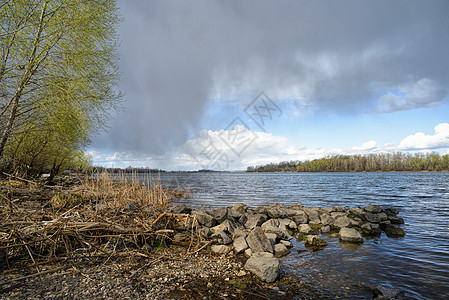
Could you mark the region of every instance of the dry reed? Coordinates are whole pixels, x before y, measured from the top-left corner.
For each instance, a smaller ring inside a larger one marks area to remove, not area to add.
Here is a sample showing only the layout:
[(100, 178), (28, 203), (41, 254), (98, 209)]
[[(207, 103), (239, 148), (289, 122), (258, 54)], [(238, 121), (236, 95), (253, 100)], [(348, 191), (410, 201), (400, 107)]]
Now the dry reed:
[(102, 173), (85, 179), (82, 184), (56, 194), (46, 203), (30, 205), (25, 202), (21, 205), (14, 203), (11, 194), (3, 193), (0, 198), (1, 209), (0, 216), (0, 268), (16, 264), (21, 261), (34, 264), (44, 260), (51, 260), (59, 257), (72, 258), (80, 255), (109, 257), (126, 253), (147, 256), (155, 244), (159, 247), (164, 236), (173, 232), (173, 228), (177, 222), (176, 218), (166, 213), (173, 199), (185, 195), (182, 191), (169, 189), (162, 186), (159, 179), (154, 181), (149, 174), (141, 177), (136, 174), (127, 175), (121, 174), (115, 176), (107, 173)]

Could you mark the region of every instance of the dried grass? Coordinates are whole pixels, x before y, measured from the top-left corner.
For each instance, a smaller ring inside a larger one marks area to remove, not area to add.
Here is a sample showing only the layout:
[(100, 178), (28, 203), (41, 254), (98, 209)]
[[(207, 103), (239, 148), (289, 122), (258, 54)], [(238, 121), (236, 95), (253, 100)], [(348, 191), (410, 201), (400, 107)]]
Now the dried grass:
[(141, 256), (147, 256), (155, 243), (159, 248), (161, 239), (171, 232), (178, 220), (165, 212), (173, 200), (181, 195), (186, 196), (182, 191), (164, 188), (158, 180), (154, 180), (148, 175), (143, 179), (135, 174), (128, 176), (123, 174), (116, 176), (107, 173), (103, 173), (84, 180), (82, 184), (55, 195), (46, 203), (21, 205), (14, 203), (11, 194), (2, 194), (0, 198), (1, 209), (0, 216), (0, 268), (14, 265), (21, 261), (26, 264), (63, 257), (72, 258), (82, 255), (84, 257), (98, 256), (107, 257), (132, 253)]

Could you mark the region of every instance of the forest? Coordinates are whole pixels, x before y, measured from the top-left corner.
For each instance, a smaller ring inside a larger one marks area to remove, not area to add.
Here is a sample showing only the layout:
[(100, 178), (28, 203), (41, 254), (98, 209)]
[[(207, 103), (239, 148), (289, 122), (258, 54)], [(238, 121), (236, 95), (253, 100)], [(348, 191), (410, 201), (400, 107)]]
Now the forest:
[(449, 171), (449, 155), (441, 155), (434, 152), (425, 154), (423, 153), (410, 154), (410, 153), (397, 152), (395, 153), (386, 153), (359, 155), (341, 155), (329, 156), (322, 158), (313, 160), (282, 162), (277, 164), (273, 163), (265, 165), (247, 167), (247, 172), (365, 172), (420, 171)]

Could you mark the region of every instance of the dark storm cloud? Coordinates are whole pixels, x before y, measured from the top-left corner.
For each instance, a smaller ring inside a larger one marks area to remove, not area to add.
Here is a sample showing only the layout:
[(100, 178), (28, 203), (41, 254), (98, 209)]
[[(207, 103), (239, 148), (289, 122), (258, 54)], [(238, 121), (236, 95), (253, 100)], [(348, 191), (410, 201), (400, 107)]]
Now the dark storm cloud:
[[(238, 98), (249, 92), (263, 90), (277, 98), (297, 99), (320, 109), (344, 111), (363, 110), (381, 113), (439, 105), (448, 94), (449, 70), (449, 30), (449, 1), (259, 1), (170, 1), (124, 0), (119, 2), (124, 21), (119, 31), (121, 36), (121, 70), (123, 74), (121, 88), (126, 94), (126, 109), (111, 124), (111, 129), (98, 145), (118, 149), (130, 149), (155, 153), (165, 151), (171, 146), (182, 144), (191, 131), (197, 132), (207, 101), (216, 96)], [(422, 93), (418, 91), (422, 85), (426, 87)], [(243, 98), (242, 104), (251, 99)]]

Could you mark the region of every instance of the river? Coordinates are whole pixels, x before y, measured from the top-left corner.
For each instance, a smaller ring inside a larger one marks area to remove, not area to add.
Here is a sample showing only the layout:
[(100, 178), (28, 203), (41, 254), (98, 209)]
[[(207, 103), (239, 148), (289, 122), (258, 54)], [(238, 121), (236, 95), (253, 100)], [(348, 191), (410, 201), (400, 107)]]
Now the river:
[(404, 290), (409, 299), (449, 299), (449, 173), (421, 173), (407, 172), (405, 173), (164, 173), (160, 174), (162, 185), (192, 189), (191, 197), (180, 201), (190, 206), (211, 208), (231, 206), (238, 203), (243, 203), (249, 206), (264, 206), (270, 203), (283, 203), (287, 206), (299, 202), (306, 206), (324, 207), (328, 206), (363, 207), (370, 205), (379, 205), (398, 209), (406, 224), (402, 226), (407, 235), (402, 238), (388, 238), (384, 233), (378, 238), (367, 239), (360, 247), (344, 248), (337, 239), (321, 236), (330, 243), (325, 249), (313, 252), (306, 249), (303, 242), (292, 241), (294, 246), (290, 254), (281, 259), (282, 276), (287, 276), (317, 290), (315, 296), (325, 298), (336, 298), (365, 299), (371, 296), (369, 287), (379, 283)]

